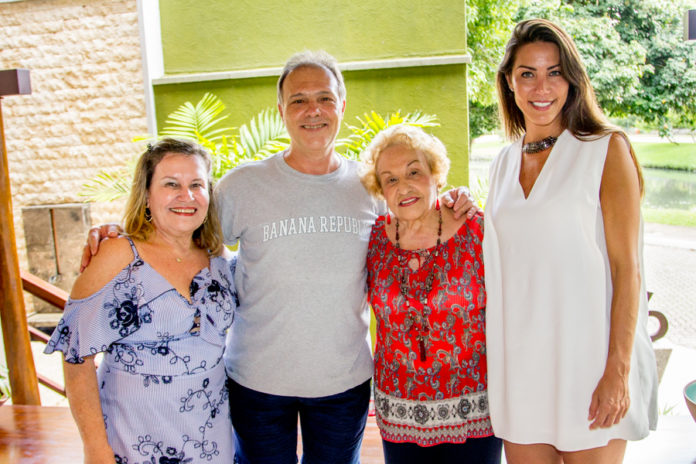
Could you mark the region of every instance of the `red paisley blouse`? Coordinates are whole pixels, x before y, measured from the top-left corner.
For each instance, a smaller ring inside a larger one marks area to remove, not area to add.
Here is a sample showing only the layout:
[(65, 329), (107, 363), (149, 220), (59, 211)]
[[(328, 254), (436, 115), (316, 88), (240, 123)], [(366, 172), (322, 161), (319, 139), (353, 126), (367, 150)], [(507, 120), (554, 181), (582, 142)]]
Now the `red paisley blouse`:
[[(377, 321), (374, 376), (376, 417), (383, 439), (392, 442), (409, 442), (424, 446), (464, 442), (469, 438), (492, 436), (488, 407), (485, 332), (485, 307), (486, 301), (482, 252), (483, 216), (478, 214), (463, 224), (454, 236), (437, 247), (420, 251), (421, 266), (413, 272), (406, 264), (415, 252), (399, 249), (389, 241), (385, 231), (384, 217), (380, 217), (372, 229), (367, 257), (368, 277), (368, 297)], [(427, 279), (430, 274), (432, 281), (427, 296), (423, 295), (428, 289)]]

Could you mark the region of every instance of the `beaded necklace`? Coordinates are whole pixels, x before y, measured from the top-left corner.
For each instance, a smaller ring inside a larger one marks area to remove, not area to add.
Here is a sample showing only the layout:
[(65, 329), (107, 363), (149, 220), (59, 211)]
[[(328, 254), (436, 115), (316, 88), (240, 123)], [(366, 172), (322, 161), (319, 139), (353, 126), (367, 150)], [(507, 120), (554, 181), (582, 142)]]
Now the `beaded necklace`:
[[(416, 338), (418, 342), (420, 361), (425, 362), (427, 351), (426, 342), (429, 338), (430, 329), (428, 320), (431, 310), (428, 304), (428, 296), (432, 289), (435, 276), (434, 267), (434, 259), (438, 256), (441, 243), (442, 221), (442, 214), (438, 203), (438, 228), (437, 243), (433, 251), (425, 250), (402, 250), (399, 241), (399, 221), (396, 217), (395, 245), (397, 249), (397, 257), (399, 264), (399, 270), (398, 279), (400, 292), (405, 299), (408, 316), (404, 322), (405, 332), (409, 332), (414, 328), (417, 333)], [(428, 273), (423, 284), (411, 286), (408, 278), (409, 274), (425, 267), (429, 265)], [(414, 307), (411, 300), (415, 300), (423, 306), (421, 311)], [(413, 290), (412, 297), (410, 290)]]
[(522, 148), (522, 153), (532, 154), (540, 152), (554, 146), (557, 140), (557, 137), (550, 136), (538, 141), (532, 142), (524, 144)]

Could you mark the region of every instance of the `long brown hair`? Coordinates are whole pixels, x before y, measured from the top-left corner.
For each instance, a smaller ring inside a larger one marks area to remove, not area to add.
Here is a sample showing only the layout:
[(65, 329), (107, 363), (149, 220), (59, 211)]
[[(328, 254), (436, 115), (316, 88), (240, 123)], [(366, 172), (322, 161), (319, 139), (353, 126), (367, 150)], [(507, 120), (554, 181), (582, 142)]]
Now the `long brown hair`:
[(643, 180), (642, 171), (630, 142), (624, 131), (610, 123), (600, 108), (588, 75), (573, 40), (562, 28), (550, 21), (543, 19), (529, 19), (517, 24), (506, 46), (504, 57), (498, 69), (496, 81), (501, 119), (507, 136), (512, 139), (522, 136), (526, 131), (524, 115), (515, 102), (514, 94), (507, 81), (511, 75), (518, 50), (524, 45), (536, 42), (547, 42), (556, 45), (559, 51), (561, 72), (569, 85), (567, 98), (561, 112), (561, 125), (577, 138), (583, 140), (589, 140), (615, 133), (623, 137), (627, 144), (638, 174), (640, 191), (643, 194)]
[(210, 255), (217, 256), (221, 254), (223, 247), (223, 243), (221, 227), (217, 214), (212, 182), (212, 163), (210, 154), (201, 146), (190, 141), (168, 138), (164, 138), (152, 145), (148, 144), (148, 148), (140, 157), (137, 164), (129, 197), (126, 206), (124, 217), (124, 226), (126, 234), (138, 240), (146, 241), (154, 231), (154, 227), (147, 217), (147, 203), (148, 193), (155, 168), (166, 155), (172, 153), (193, 156), (199, 156), (203, 161), (206, 168), (209, 198), (209, 204), (205, 222), (193, 232), (193, 241), (198, 247), (209, 251)]

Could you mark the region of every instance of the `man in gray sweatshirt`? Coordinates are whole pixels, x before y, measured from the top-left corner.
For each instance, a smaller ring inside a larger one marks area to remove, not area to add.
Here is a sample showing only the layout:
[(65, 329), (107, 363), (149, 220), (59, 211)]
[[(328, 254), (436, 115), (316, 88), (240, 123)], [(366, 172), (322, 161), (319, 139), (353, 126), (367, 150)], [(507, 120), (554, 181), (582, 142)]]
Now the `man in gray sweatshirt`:
[(236, 462), (243, 463), (296, 463), (297, 421), (300, 417), (305, 463), (358, 463), (360, 445), (368, 411), (372, 365), (368, 335), (369, 315), (365, 293), (365, 260), (371, 226), (383, 207), (370, 197), (358, 179), (356, 163), (336, 154), (334, 146), (345, 109), (345, 85), (335, 60), (324, 52), (304, 52), (291, 57), (278, 80), (278, 107), (291, 139), (289, 149), (267, 159), (239, 166), (222, 178), (215, 190), (226, 244), (240, 243), (235, 279), (240, 301), (228, 339), (224, 358), (229, 378), (231, 416), (236, 435)]

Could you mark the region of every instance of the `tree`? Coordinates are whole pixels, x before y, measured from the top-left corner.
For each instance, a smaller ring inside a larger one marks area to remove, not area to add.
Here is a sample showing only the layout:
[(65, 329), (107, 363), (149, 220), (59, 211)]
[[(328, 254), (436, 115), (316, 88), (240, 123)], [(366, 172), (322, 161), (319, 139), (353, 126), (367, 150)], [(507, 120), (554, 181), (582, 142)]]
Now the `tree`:
[(481, 105), (480, 103), (470, 101), (469, 104), (470, 146), (473, 139), (490, 132), (498, 127), (499, 121), (497, 104), (485, 105)]
[(684, 125), (696, 129), (696, 46), (682, 40), (682, 13), (689, 8), (684, 0), (627, 0), (620, 3), (615, 14), (620, 15), (620, 19), (617, 29), (623, 37), (634, 35), (647, 50), (647, 62), (652, 65), (652, 69), (644, 75), (641, 81), (643, 92), (635, 100), (635, 113), (646, 121), (656, 123), (661, 135), (669, 137), (673, 124)]
[(468, 0), (467, 5), (467, 42), (468, 52), (472, 57), (472, 62), (469, 67), (468, 86), (469, 101), (485, 106), (496, 103), (495, 77), (504, 53), (504, 49), (516, 22), (514, 16), (520, 6), (520, 0)]
[(631, 101), (640, 94), (640, 78), (650, 67), (646, 62), (646, 52), (643, 46), (632, 38), (624, 39), (616, 29), (617, 20), (608, 16), (595, 16), (593, 11), (584, 7), (581, 2), (550, 0), (543, 0), (521, 7), (516, 18), (520, 20), (537, 17), (548, 19), (557, 23), (572, 37), (582, 58), (601, 107), (608, 113), (618, 116), (622, 116), (631, 113)]
[(561, 3), (553, 0), (543, 0), (519, 9), (518, 19), (535, 16), (548, 18), (559, 22), (573, 37), (584, 60), (601, 106), (610, 114), (616, 116), (634, 115), (657, 127), (660, 134), (669, 137), (673, 124), (696, 128), (696, 47), (682, 40), (681, 16), (687, 8), (686, 0), (572, 0)]
[(470, 143), (477, 137), (498, 127), (496, 90), (494, 85), (498, 67), (502, 59), (505, 47), (515, 23), (513, 16), (520, 6), (520, 0), (468, 0), (467, 5), (467, 42), (468, 52), (472, 57), (472, 62), (469, 67), (467, 84), (468, 88)]

